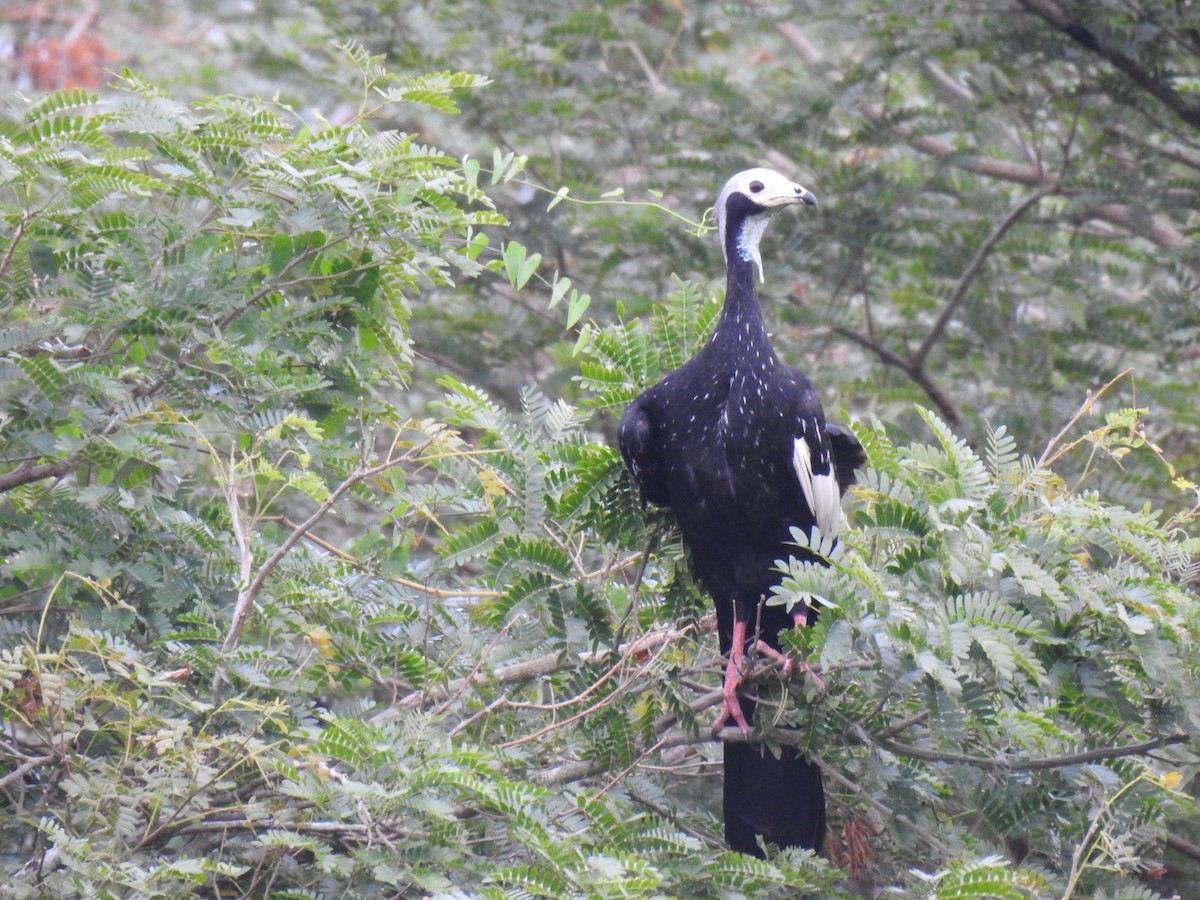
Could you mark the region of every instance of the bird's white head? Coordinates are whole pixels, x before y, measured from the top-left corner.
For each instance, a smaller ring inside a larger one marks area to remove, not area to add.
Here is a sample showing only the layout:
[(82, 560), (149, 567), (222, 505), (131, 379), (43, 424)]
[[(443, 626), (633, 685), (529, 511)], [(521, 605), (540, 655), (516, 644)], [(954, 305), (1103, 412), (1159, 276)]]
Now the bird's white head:
[(816, 206), (817, 202), (812, 192), (771, 169), (753, 168), (738, 173), (728, 180), (718, 196), (715, 206), (717, 228), (723, 254), (728, 265), (727, 231), (732, 221), (737, 231), (732, 236), (734, 244), (733, 250), (741, 259), (753, 262), (758, 271), (759, 281), (763, 281), (763, 271), (758, 245), (770, 216), (785, 206), (800, 204)]

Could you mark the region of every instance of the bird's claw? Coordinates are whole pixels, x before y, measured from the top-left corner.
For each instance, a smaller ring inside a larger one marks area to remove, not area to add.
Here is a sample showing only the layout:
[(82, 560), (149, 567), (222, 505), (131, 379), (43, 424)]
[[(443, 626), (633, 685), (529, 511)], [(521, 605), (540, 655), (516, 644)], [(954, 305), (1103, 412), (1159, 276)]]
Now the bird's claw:
[(726, 668), (725, 678), (722, 690), (723, 700), (723, 706), (720, 714), (712, 727), (712, 732), (714, 736), (732, 719), (747, 738), (750, 733), (750, 727), (741, 708), (738, 696), (738, 690), (742, 677), (737, 664), (732, 661)]
[[(731, 656), (726, 668), (722, 691), (723, 709), (711, 728), (714, 736), (731, 720), (739, 727), (745, 736), (749, 737), (751, 729), (742, 710), (738, 697), (738, 690), (743, 679), (742, 669), (746, 658), (743, 654), (735, 651)], [(790, 657), (762, 641), (756, 641), (752, 648), (780, 666), (781, 675), (786, 678), (792, 673), (793, 663)], [(824, 692), (824, 686), (813, 674), (812, 676), (820, 685), (820, 690)], [(808, 671), (806, 663), (803, 671)]]

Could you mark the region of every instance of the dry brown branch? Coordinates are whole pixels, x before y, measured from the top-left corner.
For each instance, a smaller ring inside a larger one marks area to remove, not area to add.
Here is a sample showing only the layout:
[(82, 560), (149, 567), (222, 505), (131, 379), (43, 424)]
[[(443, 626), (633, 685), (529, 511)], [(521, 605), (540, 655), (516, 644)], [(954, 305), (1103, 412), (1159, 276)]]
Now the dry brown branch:
[(1200, 129), (1200, 105), (1176, 89), (1166, 80), (1099, 36), (1082, 22), (1075, 19), (1055, 0), (1018, 0), (1021, 6), (1100, 58), (1105, 60), (1128, 77), (1133, 84), (1159, 101), (1181, 120), (1193, 128)]
[[(372, 722), (385, 722), (397, 718), (403, 710), (433, 706), (471, 685), (485, 686), (490, 684), (503, 685), (517, 684), (563, 671), (603, 663), (610, 659), (614, 651), (606, 649), (575, 656), (563, 653), (550, 654), (497, 668), (489, 673), (483, 672), (410, 694), (391, 707), (374, 716)], [(716, 626), (715, 614), (709, 614), (693, 625), (649, 633), (622, 645), (615, 651), (618, 659), (624, 660), (680, 640), (693, 638), (712, 632)]]
[(984, 757), (935, 751), (889, 741), (880, 742), (880, 746), (892, 753), (915, 759), (938, 763), (964, 765), (975, 768), (1020, 771), (1056, 769), (1104, 760), (1145, 755), (1162, 748), (1191, 742), (1191, 736), (1184, 734), (1175, 734), (1131, 745), (1107, 747), (1050, 757), (1020, 758)]

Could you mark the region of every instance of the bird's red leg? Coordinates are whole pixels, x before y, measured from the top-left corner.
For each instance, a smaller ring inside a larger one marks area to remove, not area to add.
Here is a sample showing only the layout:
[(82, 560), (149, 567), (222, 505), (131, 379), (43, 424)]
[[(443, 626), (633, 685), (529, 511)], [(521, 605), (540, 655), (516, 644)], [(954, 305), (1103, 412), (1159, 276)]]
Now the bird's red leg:
[(714, 734), (731, 719), (737, 724), (745, 735), (749, 736), (750, 728), (741, 709), (738, 697), (738, 688), (742, 680), (741, 670), (744, 658), (744, 647), (747, 624), (735, 616), (732, 643), (726, 667), (722, 693), (723, 697), (723, 709), (711, 729)]
[(755, 641), (754, 650), (781, 666), (781, 674), (785, 677), (790, 674), (792, 666), (792, 660), (787, 655), (771, 646), (763, 641)]
[[(750, 729), (741, 708), (738, 698), (738, 689), (742, 681), (745, 656), (744, 646), (748, 623), (735, 618), (732, 644), (725, 672), (723, 687), (723, 710), (711, 729), (715, 733), (731, 719), (739, 726), (745, 735), (749, 735)], [(779, 664), (783, 675), (787, 676), (790, 672), (792, 663), (789, 657), (759, 639), (754, 642), (753, 649)]]
[[(807, 673), (819, 694), (825, 694), (827, 690), (825, 683), (812, 669), (808, 663), (804, 662), (799, 665), (798, 672), (803, 674)], [(796, 628), (807, 627), (807, 611), (798, 612), (793, 615), (794, 623)]]

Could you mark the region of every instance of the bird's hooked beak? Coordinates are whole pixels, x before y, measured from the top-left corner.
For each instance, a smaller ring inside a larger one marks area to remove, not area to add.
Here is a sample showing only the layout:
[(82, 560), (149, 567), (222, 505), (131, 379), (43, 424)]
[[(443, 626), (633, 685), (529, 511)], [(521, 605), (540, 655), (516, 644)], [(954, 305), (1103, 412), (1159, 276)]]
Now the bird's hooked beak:
[(778, 207), (796, 205), (800, 204), (809, 206), (818, 207), (818, 200), (811, 191), (798, 183), (785, 181), (776, 187), (773, 195), (768, 201), (768, 207)]
[(811, 191), (795, 182), (785, 182), (775, 185), (772, 196), (760, 200), (764, 215), (753, 217), (743, 228), (741, 236), (741, 245), (746, 258), (753, 262), (757, 271), (760, 284), (764, 281), (763, 270), (759, 248), (759, 241), (768, 221), (785, 206), (803, 205), (818, 207), (818, 201)]
[(765, 212), (770, 216), (787, 206), (804, 205), (815, 207), (819, 205), (817, 199), (813, 193), (802, 185), (792, 182), (786, 182), (775, 186), (771, 196), (757, 198)]

